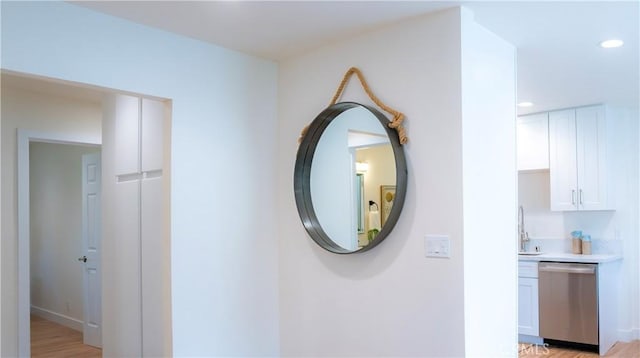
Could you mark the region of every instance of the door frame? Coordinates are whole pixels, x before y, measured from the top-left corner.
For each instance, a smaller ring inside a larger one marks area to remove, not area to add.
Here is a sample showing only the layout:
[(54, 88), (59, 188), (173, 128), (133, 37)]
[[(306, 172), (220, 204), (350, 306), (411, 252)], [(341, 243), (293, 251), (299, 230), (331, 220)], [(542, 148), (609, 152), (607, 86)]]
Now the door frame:
[(101, 140), (97, 140), (91, 136), (79, 134), (44, 132), (17, 129), (17, 178), (18, 236), (18, 355), (27, 357), (31, 356), (30, 347), (30, 230), (30, 195), (29, 178), (30, 174), (29, 149), (30, 142), (39, 142), (91, 146), (102, 146)]

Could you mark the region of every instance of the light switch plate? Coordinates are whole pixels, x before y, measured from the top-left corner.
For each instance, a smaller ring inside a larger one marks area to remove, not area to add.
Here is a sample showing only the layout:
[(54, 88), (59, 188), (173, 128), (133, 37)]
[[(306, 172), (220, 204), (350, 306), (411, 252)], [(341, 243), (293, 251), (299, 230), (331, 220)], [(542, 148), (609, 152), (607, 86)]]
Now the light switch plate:
[(448, 235), (425, 235), (425, 256), (429, 257), (450, 258), (450, 241)]

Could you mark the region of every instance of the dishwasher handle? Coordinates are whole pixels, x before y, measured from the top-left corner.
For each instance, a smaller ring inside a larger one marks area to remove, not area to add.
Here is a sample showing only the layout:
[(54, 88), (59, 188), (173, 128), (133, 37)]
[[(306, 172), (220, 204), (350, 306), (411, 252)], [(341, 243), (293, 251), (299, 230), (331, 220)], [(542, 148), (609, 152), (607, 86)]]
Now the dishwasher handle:
[(595, 274), (596, 266), (594, 265), (588, 265), (580, 264), (576, 265), (566, 264), (539, 264), (539, 272), (547, 272), (564, 273), (587, 274)]

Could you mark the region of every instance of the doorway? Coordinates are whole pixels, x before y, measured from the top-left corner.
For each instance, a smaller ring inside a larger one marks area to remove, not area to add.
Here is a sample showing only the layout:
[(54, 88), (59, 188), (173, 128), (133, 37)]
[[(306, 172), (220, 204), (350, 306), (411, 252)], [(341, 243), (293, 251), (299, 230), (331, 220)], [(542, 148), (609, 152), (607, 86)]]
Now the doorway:
[(30, 278), (31, 298), (30, 309), (31, 317), (37, 316), (80, 332), (85, 344), (101, 347), (101, 311), (99, 275), (100, 219), (100, 147), (79, 144), (30, 141), (29, 146), (30, 196)]
[[(30, 143), (45, 143), (100, 146), (104, 162), (101, 186), (104, 192), (102, 204), (104, 225), (100, 231), (103, 237), (100, 257), (103, 265), (102, 276), (101, 306), (93, 311), (102, 313), (102, 344), (104, 354), (114, 356), (139, 356), (144, 351), (146, 355), (165, 356), (171, 353), (171, 322), (170, 215), (170, 158), (171, 100), (132, 94), (142, 106), (134, 115), (121, 118), (108, 103), (122, 92), (87, 85), (2, 73), (3, 101), (3, 131), (16, 133), (12, 158), (15, 164), (2, 167), (15, 176), (16, 211), (17, 255), (13, 262), (17, 267), (17, 295), (12, 296), (17, 327), (12, 332), (17, 343), (17, 356), (30, 356), (31, 275), (30, 254), (30, 180), (29, 155)], [(113, 164), (122, 159), (141, 158), (140, 152), (144, 156), (141, 167), (133, 171), (115, 172)], [(132, 197), (118, 190), (135, 188), (141, 193), (131, 206)], [(61, 305), (63, 313), (79, 307), (70, 300), (68, 310), (64, 298)], [(122, 207), (133, 213), (122, 220)], [(83, 265), (76, 260), (84, 257), (76, 252), (73, 256), (74, 263)], [(139, 131), (139, 135), (131, 136), (130, 127)], [(130, 145), (129, 139), (139, 140), (138, 145)], [(134, 238), (125, 240), (123, 233)], [(129, 121), (137, 121), (137, 125), (131, 126)]]
[[(48, 133), (37, 133), (19, 130), (18, 135), (18, 182), (30, 184), (18, 186), (19, 264), (19, 276), (18, 295), (27, 299), (19, 299), (18, 306), (19, 349), (23, 352), (30, 352), (30, 317), (32, 313), (67, 327), (84, 331), (85, 288), (82, 267), (78, 268), (76, 262), (68, 260), (83, 252), (82, 243), (82, 155), (100, 152), (100, 144), (72, 136)], [(74, 160), (77, 172), (72, 174)], [(75, 201), (72, 192), (76, 189)]]
[[(104, 280), (98, 284), (102, 290), (100, 297), (102, 307), (95, 309), (103, 312), (103, 330), (101, 335), (104, 354), (114, 356), (137, 356), (144, 348), (148, 352), (154, 349), (170, 352), (171, 345), (170, 308), (170, 264), (164, 258), (168, 257), (170, 212), (168, 204), (170, 188), (168, 180), (163, 180), (163, 173), (168, 175), (170, 159), (167, 155), (156, 155), (163, 167), (151, 170), (142, 169), (139, 181), (144, 194), (151, 194), (155, 200), (152, 207), (161, 212), (161, 218), (152, 220), (158, 224), (157, 233), (143, 242), (132, 240), (123, 241), (113, 230), (104, 235), (102, 257)], [(101, 146), (104, 159), (104, 173), (95, 175), (103, 179), (104, 201), (101, 206), (105, 217), (112, 221), (119, 208), (125, 205), (130, 210), (141, 207), (122, 202), (129, 196), (114, 195), (114, 186), (128, 188), (134, 186), (132, 178), (113, 175), (116, 154), (139, 158), (137, 154), (129, 155), (116, 151), (124, 148), (122, 138), (113, 132), (114, 123), (104, 99), (113, 97), (117, 92), (105, 89), (90, 88), (94, 92), (100, 92), (98, 111), (102, 112), (97, 133), (95, 123), (88, 125), (83, 107), (68, 117), (57, 101), (64, 103), (58, 93), (69, 93), (76, 94), (78, 90), (69, 89), (75, 85), (55, 83), (44, 80), (28, 79), (34, 82), (25, 88), (32, 91), (28, 93), (20, 87), (14, 92), (21, 107), (14, 105), (8, 113), (8, 128), (17, 128), (16, 146), (17, 190), (18, 253), (17, 328), (18, 356), (30, 356), (31, 271), (30, 254), (30, 169), (29, 156), (31, 143), (44, 143)], [(149, 139), (161, 149), (151, 153), (168, 153), (169, 147), (170, 109), (168, 101), (159, 100), (161, 111), (157, 120), (164, 131), (143, 131), (143, 138)], [(105, 218), (105, 227), (121, 227), (132, 232), (140, 232), (139, 226), (128, 219), (140, 218), (141, 214), (133, 214), (108, 226)], [(85, 253), (75, 252), (72, 258), (76, 264), (83, 265)], [(149, 204), (148, 198), (140, 196), (139, 204)], [(149, 111), (135, 111), (139, 114), (146, 114), (145, 121), (149, 120)], [(56, 111), (48, 111), (46, 106), (53, 106)], [(62, 311), (66, 310), (66, 301), (62, 302)], [(19, 128), (23, 126), (37, 130), (25, 130)], [(74, 304), (70, 303), (69, 311), (74, 310)], [(151, 251), (150, 245), (160, 247)], [(38, 111), (28, 111), (33, 106)], [(145, 250), (129, 250), (138, 247)], [(55, 99), (47, 100), (49, 94)], [(146, 346), (142, 347), (143, 337)]]

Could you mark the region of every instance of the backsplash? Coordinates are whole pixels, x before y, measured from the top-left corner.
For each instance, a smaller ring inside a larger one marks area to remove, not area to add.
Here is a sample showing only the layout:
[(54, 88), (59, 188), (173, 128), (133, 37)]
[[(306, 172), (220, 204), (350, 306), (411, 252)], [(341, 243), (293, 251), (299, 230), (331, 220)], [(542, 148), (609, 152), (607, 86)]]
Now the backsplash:
[[(536, 246), (540, 247), (540, 251), (547, 253), (571, 253), (571, 246), (572, 244), (571, 239), (537, 239), (531, 238), (528, 244), (528, 251), (535, 251)], [(623, 251), (623, 240), (594, 239), (592, 242), (592, 254), (609, 254), (622, 255)]]
[(623, 244), (620, 231), (617, 227), (621, 218), (616, 219), (617, 211), (551, 211), (549, 203), (549, 171), (539, 171), (535, 172), (519, 172), (519, 205), (523, 205), (525, 221), (525, 230), (530, 238), (527, 250), (534, 251), (536, 246), (540, 247), (542, 252), (553, 253), (571, 253), (572, 243), (570, 233), (575, 230), (580, 230), (585, 235), (590, 235), (592, 239), (592, 254), (622, 254)]

